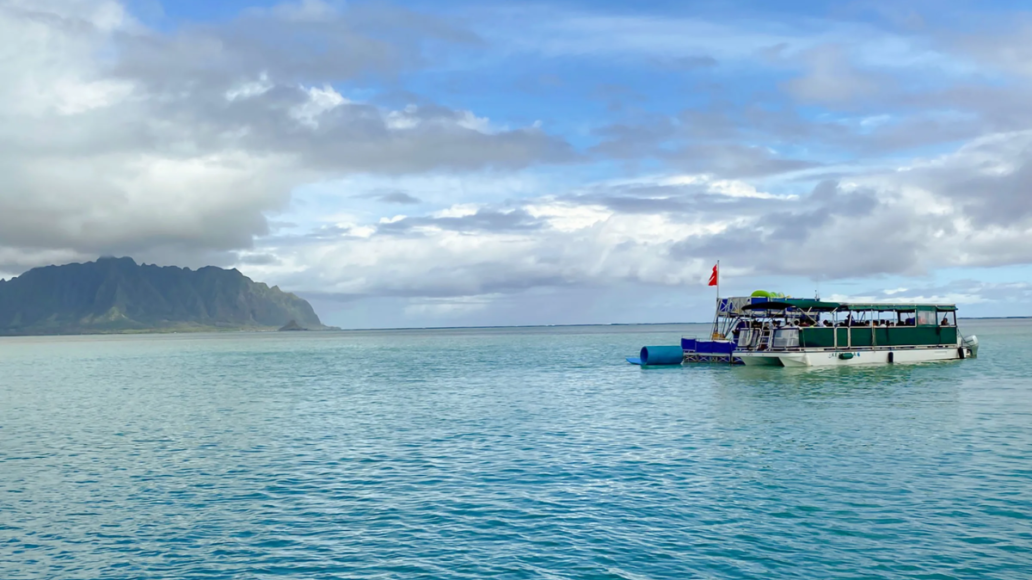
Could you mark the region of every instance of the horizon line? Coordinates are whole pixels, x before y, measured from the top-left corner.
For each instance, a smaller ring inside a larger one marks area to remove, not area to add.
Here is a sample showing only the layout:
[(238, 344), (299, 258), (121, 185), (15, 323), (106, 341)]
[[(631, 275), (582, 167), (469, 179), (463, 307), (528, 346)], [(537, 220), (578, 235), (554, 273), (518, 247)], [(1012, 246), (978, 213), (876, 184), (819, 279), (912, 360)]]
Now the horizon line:
[[(526, 328), (586, 327), (609, 326), (645, 326), (678, 325), (712, 324), (712, 320), (704, 322), (664, 322), (606, 323), (585, 323), (551, 324), (509, 325), (486, 325), (452, 326), (397, 327), (389, 327), (377, 328), (373, 327), (357, 328), (345, 328), (332, 326), (325, 331), (345, 331), (349, 332), (366, 331), (423, 330), (446, 330), (479, 329)], [(958, 320), (999, 320), (1032, 319), (1032, 315), (1025, 315), (1021, 316), (996, 316), (974, 317), (958, 317)]]

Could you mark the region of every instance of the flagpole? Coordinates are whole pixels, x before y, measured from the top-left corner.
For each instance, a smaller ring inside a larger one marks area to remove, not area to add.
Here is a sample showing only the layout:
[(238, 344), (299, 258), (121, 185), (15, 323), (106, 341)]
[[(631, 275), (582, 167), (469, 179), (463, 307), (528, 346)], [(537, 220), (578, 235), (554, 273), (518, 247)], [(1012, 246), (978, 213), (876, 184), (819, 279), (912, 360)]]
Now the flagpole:
[(720, 307), (720, 301), (719, 282), (720, 280), (719, 259), (715, 268), (716, 288), (717, 294), (715, 308), (715, 312), (712, 330), (711, 331), (711, 339), (716, 339), (718, 334)]

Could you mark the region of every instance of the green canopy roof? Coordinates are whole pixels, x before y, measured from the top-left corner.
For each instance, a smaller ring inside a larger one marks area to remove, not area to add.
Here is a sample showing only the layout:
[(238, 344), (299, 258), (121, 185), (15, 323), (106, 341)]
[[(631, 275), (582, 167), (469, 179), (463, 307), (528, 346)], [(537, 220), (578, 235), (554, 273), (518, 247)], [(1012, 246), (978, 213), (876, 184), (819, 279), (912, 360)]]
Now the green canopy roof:
[(783, 299), (781, 300), (771, 300), (766, 302), (750, 304), (742, 307), (743, 310), (783, 310), (789, 308), (794, 308), (804, 310), (815, 310), (832, 311), (840, 308), (841, 304), (836, 302), (827, 302), (809, 299)]
[(819, 311), (871, 311), (912, 312), (918, 310), (956, 311), (956, 305), (934, 304), (903, 304), (881, 303), (847, 303), (822, 301), (811, 299), (793, 299), (789, 298), (751, 304), (743, 306), (741, 310), (783, 310), (791, 308), (802, 310)]
[(814, 310), (829, 311), (838, 309), (842, 306), (841, 303), (822, 301), (811, 299), (790, 299), (785, 301), (797, 308), (805, 310)]
[(889, 304), (867, 303), (865, 304), (842, 304), (840, 309), (854, 311), (878, 311), (911, 312), (918, 310), (956, 311), (956, 305), (916, 304)]

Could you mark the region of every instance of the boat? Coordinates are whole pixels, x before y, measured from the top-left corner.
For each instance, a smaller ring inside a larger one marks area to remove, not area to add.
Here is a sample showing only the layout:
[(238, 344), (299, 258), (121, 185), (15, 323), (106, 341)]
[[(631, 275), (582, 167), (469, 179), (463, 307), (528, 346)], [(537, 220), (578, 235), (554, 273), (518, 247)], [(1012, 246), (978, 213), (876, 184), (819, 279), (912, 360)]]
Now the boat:
[(710, 334), (704, 337), (681, 337), (681, 346), (684, 352), (684, 363), (707, 363), (744, 364), (735, 354), (737, 348), (736, 341), (732, 334), (744, 321), (749, 324), (765, 317), (763, 310), (755, 310), (750, 308), (775, 300), (783, 299), (784, 295), (761, 291), (757, 291), (747, 297), (738, 297), (718, 298), (713, 322)]
[(750, 314), (738, 317), (729, 335), (735, 346), (733, 356), (749, 366), (814, 367), (927, 362), (963, 359), (977, 357), (979, 340), (974, 335), (965, 337), (957, 327), (956, 306), (951, 304), (850, 303), (803, 299), (782, 298), (741, 305), (741, 310)]

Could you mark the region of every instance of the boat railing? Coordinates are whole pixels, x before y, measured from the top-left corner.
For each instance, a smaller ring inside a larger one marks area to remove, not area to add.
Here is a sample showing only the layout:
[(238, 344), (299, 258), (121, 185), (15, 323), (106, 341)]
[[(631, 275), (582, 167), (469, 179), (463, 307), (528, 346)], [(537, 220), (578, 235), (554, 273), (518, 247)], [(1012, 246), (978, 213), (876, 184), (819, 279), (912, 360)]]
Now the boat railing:
[(791, 327), (766, 327), (762, 328), (744, 328), (739, 330), (736, 344), (738, 349), (743, 350), (763, 351), (772, 350), (798, 350), (801, 346), (799, 328)]
[(765, 351), (769, 350), (772, 340), (773, 330), (769, 328), (763, 328), (759, 335), (759, 340), (756, 349), (760, 351)]
[(770, 330), (763, 328), (744, 328), (739, 330), (738, 339), (736, 343), (738, 349), (743, 350), (765, 350), (766, 345), (770, 343)]
[(798, 348), (800, 344), (799, 328), (779, 328), (774, 329), (771, 342), (771, 349), (782, 350)]

